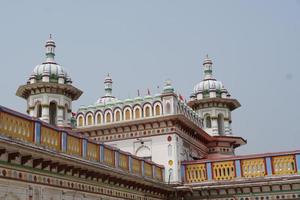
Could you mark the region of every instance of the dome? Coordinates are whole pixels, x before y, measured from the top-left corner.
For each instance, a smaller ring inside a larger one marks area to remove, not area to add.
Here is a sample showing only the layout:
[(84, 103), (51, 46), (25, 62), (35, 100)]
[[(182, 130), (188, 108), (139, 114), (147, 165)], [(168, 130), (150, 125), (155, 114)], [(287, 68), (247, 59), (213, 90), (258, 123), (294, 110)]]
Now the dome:
[(195, 85), (194, 88), (193, 93), (195, 94), (205, 91), (215, 91), (219, 90), (220, 91), (224, 89), (225, 89), (222, 83), (223, 82), (218, 81), (214, 79), (210, 79), (212, 80), (204, 80)]
[[(224, 98), (228, 93), (221, 81), (219, 81), (214, 78), (213, 79), (212, 67), (213, 63), (211, 59), (208, 58), (208, 55), (203, 62), (204, 75), (204, 79), (194, 86), (192, 95), (191, 96), (191, 97), (196, 98), (198, 94), (202, 93), (205, 98), (218, 96), (216, 97), (222, 97), (222, 95), (220, 95), (225, 93), (225, 96), (223, 95)], [(210, 92), (215, 92), (216, 94), (217, 95), (209, 96)]]
[[(45, 46), (46, 50), (46, 61), (41, 64), (36, 66), (33, 71), (29, 79), (36, 79), (36, 81), (47, 82), (53, 82), (58, 81), (58, 78), (63, 78), (63, 81), (59, 83), (62, 83), (71, 82), (71, 78), (68, 75), (65, 69), (54, 60), (55, 54), (55, 48), (56, 46), (50, 34), (50, 38), (47, 41)], [(49, 79), (43, 79), (44, 75), (45, 76), (49, 77)]]

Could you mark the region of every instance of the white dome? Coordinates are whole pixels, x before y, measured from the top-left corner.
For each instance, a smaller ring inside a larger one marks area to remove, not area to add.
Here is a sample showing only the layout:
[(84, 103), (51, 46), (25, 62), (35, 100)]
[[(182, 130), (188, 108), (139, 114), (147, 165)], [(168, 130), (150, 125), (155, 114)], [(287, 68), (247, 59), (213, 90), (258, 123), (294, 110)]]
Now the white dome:
[(31, 79), (35, 79), (40, 82), (41, 81), (45, 81), (49, 82), (48, 79), (43, 80), (43, 76), (48, 76), (51, 81), (56, 80), (54, 81), (58, 81), (59, 78), (63, 78), (64, 81), (59, 83), (72, 83), (71, 79), (68, 75), (64, 68), (60, 65), (56, 63), (54, 59), (55, 55), (55, 43), (52, 39), (51, 37), (50, 37), (45, 46), (46, 50), (46, 61), (41, 64), (36, 66), (33, 71), (29, 79), (29, 83)]
[[(222, 83), (222, 82), (216, 80), (213, 76), (213, 72), (212, 67), (213, 63), (212, 60), (207, 57), (206, 58), (203, 63), (203, 65), (204, 79), (194, 86), (192, 96), (191, 94), (191, 98), (213, 98), (217, 97), (226, 98), (228, 94), (228, 91), (227, 91)], [(198, 95), (198, 94), (202, 94), (203, 95)]]
[(52, 75), (58, 75), (56, 76), (62, 75), (66, 78), (68, 77), (67, 73), (63, 67), (62, 66), (55, 63), (46, 63), (44, 64), (38, 65), (34, 68), (33, 73), (33, 75), (40, 75), (47, 74)]
[(214, 79), (210, 79), (208, 80), (204, 80), (195, 85), (194, 88), (193, 93), (195, 94), (200, 93), (204, 91), (214, 91), (218, 90), (220, 91), (225, 89), (222, 83), (223, 82), (218, 81)]

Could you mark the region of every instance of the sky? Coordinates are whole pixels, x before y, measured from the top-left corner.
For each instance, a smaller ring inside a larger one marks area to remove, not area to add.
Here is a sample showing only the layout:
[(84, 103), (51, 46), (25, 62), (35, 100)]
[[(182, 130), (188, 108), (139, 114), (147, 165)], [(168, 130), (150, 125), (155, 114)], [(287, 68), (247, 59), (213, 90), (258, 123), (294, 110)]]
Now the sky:
[(202, 63), (207, 53), (213, 61), (214, 77), (222, 82), (234, 98), (238, 99), (242, 106), (232, 113), (232, 122), (233, 134), (247, 139), (248, 144), (238, 149), (237, 154), (245, 154), (284, 151), (300, 149), (300, 107), (300, 1), (255, 0), (251, 1), (218, 1), (214, 0), (202, 1), (154, 0), (150, 1), (140, 0), (75, 1), (67, 0), (36, 1), (26, 0), (1, 0), (0, 5), (0, 64), (1, 76), (0, 81), (1, 97), (0, 104), (21, 112), (26, 112), (26, 101), (14, 95), (19, 85), (25, 84), (34, 67), (45, 60), (44, 45), (51, 32), (56, 43), (56, 61), (66, 68), (72, 79), (74, 85), (85, 92), (73, 105), (74, 112), (82, 105), (93, 104), (103, 93), (103, 80), (108, 72), (114, 80), (113, 94), (120, 99), (137, 97), (137, 89), (145, 96), (148, 87), (152, 94), (158, 92), (157, 85), (162, 88), (165, 80), (170, 79), (177, 92), (188, 99), (195, 85), (203, 79)]

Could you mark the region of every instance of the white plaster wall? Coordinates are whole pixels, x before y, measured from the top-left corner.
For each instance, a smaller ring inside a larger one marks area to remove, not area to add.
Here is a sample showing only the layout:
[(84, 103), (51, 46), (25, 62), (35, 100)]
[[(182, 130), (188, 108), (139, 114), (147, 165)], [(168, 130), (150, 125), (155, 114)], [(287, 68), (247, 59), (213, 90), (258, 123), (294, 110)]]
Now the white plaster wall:
[[(35, 106), (37, 102), (41, 102), (42, 105), (49, 105), (51, 101), (55, 101), (56, 102), (58, 106), (63, 106), (68, 105), (68, 109), (72, 109), (72, 100), (69, 98), (63, 95), (57, 94), (53, 94), (44, 93), (40, 94), (32, 95), (27, 99), (27, 106), (29, 107), (33, 107)], [(71, 117), (71, 113), (67, 113), (66, 118), (66, 120), (63, 120), (63, 114), (64, 110), (58, 108), (57, 111), (57, 124), (61, 126), (65, 126), (69, 124), (70, 122)], [(49, 122), (49, 108), (43, 107), (42, 110), (42, 115), (41, 120), (46, 121), (44, 122)], [(35, 107), (34, 110), (30, 110), (29, 112), (30, 116), (36, 117), (37, 112)]]
[[(165, 134), (167, 135), (154, 136), (147, 138), (131, 139), (119, 141), (106, 142), (106, 144), (114, 146), (122, 150), (130, 153), (135, 155), (138, 148), (143, 145), (142, 142), (151, 149), (151, 153), (152, 161), (161, 165), (165, 166), (165, 181), (168, 182), (169, 178), (169, 173), (170, 169), (173, 171), (170, 177), (170, 182), (177, 182), (181, 180), (180, 173), (179, 153), (181, 152), (181, 145), (177, 145), (179, 138), (176, 134)], [(168, 145), (171, 145), (171, 155), (169, 155), (168, 149)], [(169, 160), (173, 160), (173, 164), (171, 167), (169, 164)], [(169, 143), (168, 136), (172, 136), (172, 140)]]

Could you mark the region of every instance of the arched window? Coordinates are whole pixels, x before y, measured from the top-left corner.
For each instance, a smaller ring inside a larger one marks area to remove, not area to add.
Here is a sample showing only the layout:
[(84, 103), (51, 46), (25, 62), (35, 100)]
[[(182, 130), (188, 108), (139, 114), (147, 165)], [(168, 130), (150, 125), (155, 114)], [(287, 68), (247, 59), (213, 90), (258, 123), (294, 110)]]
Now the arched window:
[(150, 106), (146, 106), (145, 109), (144, 113), (145, 117), (150, 117), (151, 115), (151, 107)]
[(78, 126), (81, 127), (83, 126), (83, 116), (79, 116), (78, 119)]
[(130, 120), (131, 118), (131, 116), (130, 109), (126, 109), (125, 112), (125, 120)]
[(87, 117), (87, 125), (93, 125), (93, 118), (91, 114), (90, 113)]
[(141, 118), (141, 108), (137, 107), (136, 109), (135, 107), (135, 119), (137, 119)]
[(50, 102), (49, 109), (49, 123), (53, 125), (56, 125), (57, 115), (57, 104), (54, 102)]
[(121, 113), (118, 109), (115, 113), (115, 121), (120, 121), (121, 119)]
[(37, 118), (41, 118), (42, 116), (42, 107), (40, 103), (39, 102), (36, 106), (36, 114)]
[(96, 115), (97, 123), (97, 124), (101, 124), (102, 120), (102, 116), (101, 113), (99, 113)]
[(161, 107), (158, 103), (156, 106), (155, 104), (155, 116), (159, 116), (161, 113)]
[(150, 148), (147, 146), (143, 145), (139, 147), (136, 151), (136, 156), (141, 157), (147, 160), (152, 160), (152, 157)]
[(106, 119), (105, 117), (106, 123), (110, 123), (112, 120), (111, 119), (112, 117), (110, 112), (107, 112), (106, 115)]
[(223, 114), (218, 114), (218, 129), (219, 135), (224, 135), (224, 118)]
[(205, 118), (205, 127), (207, 128), (211, 128), (211, 119), (210, 115), (207, 115)]

